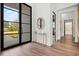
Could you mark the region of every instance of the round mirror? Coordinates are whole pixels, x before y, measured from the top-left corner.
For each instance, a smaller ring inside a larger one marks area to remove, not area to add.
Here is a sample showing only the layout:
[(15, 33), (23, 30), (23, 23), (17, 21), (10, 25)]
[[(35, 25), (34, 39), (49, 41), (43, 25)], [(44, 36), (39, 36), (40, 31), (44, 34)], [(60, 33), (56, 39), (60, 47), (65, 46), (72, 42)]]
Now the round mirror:
[(43, 19), (39, 17), (37, 20), (37, 27), (40, 29), (44, 28), (44, 20)]

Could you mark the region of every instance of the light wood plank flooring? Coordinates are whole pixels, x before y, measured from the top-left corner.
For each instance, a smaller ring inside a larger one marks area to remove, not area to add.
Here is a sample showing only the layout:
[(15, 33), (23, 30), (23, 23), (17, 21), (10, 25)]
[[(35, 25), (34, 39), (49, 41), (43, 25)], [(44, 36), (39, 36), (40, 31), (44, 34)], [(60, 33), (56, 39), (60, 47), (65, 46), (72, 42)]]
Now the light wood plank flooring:
[[(3, 56), (79, 56), (79, 44), (76, 44), (71, 41), (73, 41), (71, 37), (69, 36), (66, 37), (61, 39), (61, 41), (56, 43), (50, 47), (42, 44), (33, 42), (26, 44), (25, 44), (21, 46), (20, 46), (10, 49), (3, 51), (0, 55)], [(65, 41), (64, 42), (64, 40), (65, 40)]]

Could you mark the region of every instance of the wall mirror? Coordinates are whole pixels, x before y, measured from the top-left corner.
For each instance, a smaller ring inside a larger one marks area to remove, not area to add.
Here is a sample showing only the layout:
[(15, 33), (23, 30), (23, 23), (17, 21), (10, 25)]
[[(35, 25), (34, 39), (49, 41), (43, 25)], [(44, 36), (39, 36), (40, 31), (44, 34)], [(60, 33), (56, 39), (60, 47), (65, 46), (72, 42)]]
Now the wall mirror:
[(40, 17), (37, 19), (37, 28), (39, 29), (43, 29), (44, 27), (44, 19)]

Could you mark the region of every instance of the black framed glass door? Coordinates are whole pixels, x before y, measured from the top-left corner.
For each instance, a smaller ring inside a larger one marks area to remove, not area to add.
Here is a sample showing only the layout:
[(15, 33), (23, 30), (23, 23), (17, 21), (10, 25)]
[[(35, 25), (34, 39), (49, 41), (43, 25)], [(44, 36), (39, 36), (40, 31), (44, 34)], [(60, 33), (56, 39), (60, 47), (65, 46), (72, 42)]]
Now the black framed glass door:
[(5, 4), (1, 4), (1, 13), (2, 11), (1, 16), (2, 17), (1, 19), (2, 21), (1, 22), (2, 26), (1, 24), (2, 27), (1, 32), (2, 30), (1, 37), (2, 35), (1, 42), (1, 49), (4, 50), (4, 49), (12, 47), (23, 44), (24, 43), (31, 42), (31, 35), (32, 37), (31, 32), (32, 34), (31, 27), (31, 7), (26, 4), (22, 3), (3, 3)]
[(25, 4), (21, 4), (21, 16), (22, 16), (21, 18), (22, 22), (21, 20), (21, 25), (22, 29), (21, 34), (22, 39), (21, 42), (22, 43), (29, 41), (30, 41), (31, 32), (30, 34), (31, 29), (30, 24), (31, 26), (31, 20), (30, 22), (31, 16), (31, 8), (29, 8), (29, 6)]

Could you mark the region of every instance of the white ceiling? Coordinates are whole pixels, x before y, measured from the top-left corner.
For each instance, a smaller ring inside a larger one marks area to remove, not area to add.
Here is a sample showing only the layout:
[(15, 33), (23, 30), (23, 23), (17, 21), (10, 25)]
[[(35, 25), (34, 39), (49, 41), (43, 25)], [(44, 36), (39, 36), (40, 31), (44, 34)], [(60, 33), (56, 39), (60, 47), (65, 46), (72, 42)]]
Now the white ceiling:
[(78, 3), (51, 3), (51, 9), (53, 10), (57, 10), (61, 9), (72, 6), (76, 5)]

